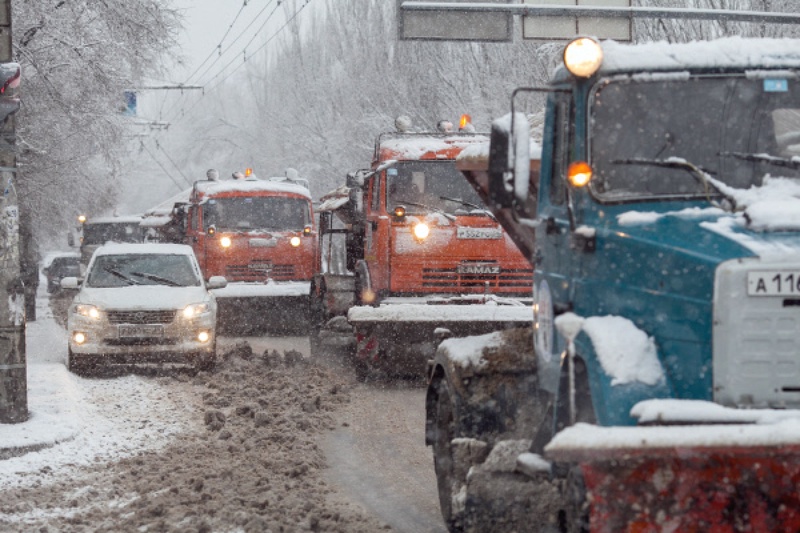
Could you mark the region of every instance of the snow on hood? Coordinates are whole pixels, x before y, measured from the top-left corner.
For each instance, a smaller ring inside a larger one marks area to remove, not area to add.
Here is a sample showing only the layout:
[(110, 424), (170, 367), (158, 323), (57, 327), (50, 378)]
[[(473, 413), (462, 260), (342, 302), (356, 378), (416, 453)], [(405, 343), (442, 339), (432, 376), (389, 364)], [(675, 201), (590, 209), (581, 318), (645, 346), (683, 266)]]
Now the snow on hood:
[[(715, 207), (702, 208), (696, 207), (667, 212), (628, 211), (617, 215), (617, 222), (623, 226), (634, 226), (654, 223), (666, 217), (674, 217), (688, 220), (693, 218), (704, 219), (698, 225), (707, 230), (712, 231), (742, 246), (757, 255), (763, 257), (800, 254), (800, 249), (796, 243), (767, 238), (765, 234), (772, 232), (800, 231), (800, 179), (764, 176), (763, 184), (745, 189), (734, 188), (710, 176), (705, 177), (725, 194), (736, 202), (737, 212), (731, 213)], [(707, 219), (716, 216), (716, 221)]]
[(696, 41), (688, 43), (668, 43), (663, 41), (631, 45), (612, 41), (605, 41), (601, 44), (604, 56), (601, 72), (608, 73), (621, 71), (698, 69), (723, 68), (745, 68), (750, 66), (757, 68), (800, 67), (800, 40), (792, 39), (749, 39), (738, 37), (730, 37), (708, 41)]
[(662, 382), (665, 378), (665, 374), (657, 355), (654, 339), (638, 328), (629, 319), (618, 316), (610, 316), (581, 318), (573, 313), (565, 313), (554, 319), (559, 331), (573, 330), (575, 336), (580, 329), (587, 334), (591, 340), (598, 359), (605, 373), (612, 378), (611, 386), (637, 382), (653, 385)]
[(142, 310), (153, 309), (181, 309), (192, 303), (201, 303), (208, 299), (208, 293), (204, 286), (182, 287), (174, 287), (162, 285), (131, 285), (133, 286), (106, 288), (97, 288), (83, 287), (76, 297), (76, 302), (90, 303), (104, 309), (138, 309)]

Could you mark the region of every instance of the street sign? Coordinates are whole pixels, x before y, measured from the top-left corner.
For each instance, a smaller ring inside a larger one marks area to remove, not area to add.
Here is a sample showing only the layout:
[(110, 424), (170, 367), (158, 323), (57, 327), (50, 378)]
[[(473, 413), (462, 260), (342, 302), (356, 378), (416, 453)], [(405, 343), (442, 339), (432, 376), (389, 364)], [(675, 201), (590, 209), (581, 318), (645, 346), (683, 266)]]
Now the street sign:
[[(562, 39), (567, 40), (579, 35), (593, 36), (602, 39), (612, 39), (622, 41), (630, 41), (632, 37), (631, 20), (627, 18), (614, 18), (598, 16), (552, 16), (531, 15), (523, 17), (523, 38), (528, 39), (555, 40)], [(587, 6), (625, 8), (631, 6), (631, 0), (525, 0), (524, 4), (534, 4), (542, 6), (552, 5), (577, 6)]]
[[(447, 40), (505, 42), (512, 40), (512, 17), (511, 13), (493, 12), (471, 12), (454, 10), (440, 11), (407, 11), (400, 8), (404, 0), (397, 0), (398, 40)], [(484, 0), (484, 4), (505, 4), (507, 0)], [(444, 0), (444, 4), (458, 3), (460, 0)]]

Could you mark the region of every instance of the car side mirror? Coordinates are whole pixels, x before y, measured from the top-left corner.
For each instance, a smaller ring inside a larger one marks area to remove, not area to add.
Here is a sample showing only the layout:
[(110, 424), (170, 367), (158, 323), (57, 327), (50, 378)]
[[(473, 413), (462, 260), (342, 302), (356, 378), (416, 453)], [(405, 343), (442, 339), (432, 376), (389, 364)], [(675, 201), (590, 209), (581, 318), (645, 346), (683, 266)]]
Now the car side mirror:
[(206, 285), (208, 290), (215, 289), (221, 289), (227, 287), (227, 279), (222, 276), (211, 276), (208, 281)]
[(61, 279), (60, 283), (61, 289), (74, 290), (78, 290), (80, 287), (80, 280), (76, 277), (66, 277)]

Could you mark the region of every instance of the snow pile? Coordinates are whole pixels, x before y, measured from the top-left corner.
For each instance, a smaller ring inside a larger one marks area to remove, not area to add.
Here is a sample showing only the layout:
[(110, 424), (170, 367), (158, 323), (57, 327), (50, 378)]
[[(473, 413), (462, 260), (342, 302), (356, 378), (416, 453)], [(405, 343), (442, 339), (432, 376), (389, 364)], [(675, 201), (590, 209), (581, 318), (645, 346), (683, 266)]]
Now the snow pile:
[(489, 334), (459, 338), (446, 339), (440, 344), (439, 349), (446, 351), (449, 358), (453, 363), (463, 368), (469, 368), (482, 369), (489, 363), (483, 357), (486, 349), (495, 348), (499, 347), (505, 342), (501, 332), (497, 331)]
[(569, 335), (574, 337), (581, 330), (587, 334), (591, 340), (599, 362), (605, 373), (611, 378), (611, 385), (619, 385), (636, 382), (654, 385), (665, 379), (664, 371), (658, 358), (654, 340), (627, 318), (615, 316), (581, 318), (572, 313), (566, 313), (554, 319), (556, 326), (562, 334), (567, 334), (565, 330), (570, 330)]
[(790, 409), (740, 409), (728, 407), (708, 401), (694, 400), (654, 399), (640, 402), (632, 408), (631, 415), (639, 420), (639, 424), (666, 423), (710, 423), (773, 424), (785, 420), (800, 419), (800, 410)]

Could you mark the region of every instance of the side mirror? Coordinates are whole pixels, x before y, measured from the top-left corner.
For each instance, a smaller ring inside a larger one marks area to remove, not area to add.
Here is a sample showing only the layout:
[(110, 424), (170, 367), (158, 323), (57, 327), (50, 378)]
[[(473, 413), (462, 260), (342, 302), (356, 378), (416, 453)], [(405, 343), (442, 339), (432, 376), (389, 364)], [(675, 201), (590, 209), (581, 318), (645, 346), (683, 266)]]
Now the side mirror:
[(78, 290), (80, 287), (80, 283), (77, 277), (66, 277), (61, 279), (60, 284), (61, 288), (69, 290)]
[(74, 247), (75, 245), (75, 238), (74, 236), (71, 232), (67, 234), (67, 242), (69, 247)]
[(516, 201), (523, 202), (527, 199), (530, 168), (530, 130), (527, 118), (523, 113), (508, 114), (494, 121), (491, 129), (489, 163), (489, 195), (492, 202), (499, 207), (506, 208), (512, 207)]
[(221, 289), (227, 287), (227, 279), (222, 276), (213, 276), (209, 278), (209, 279), (206, 285), (208, 290), (215, 289)]

